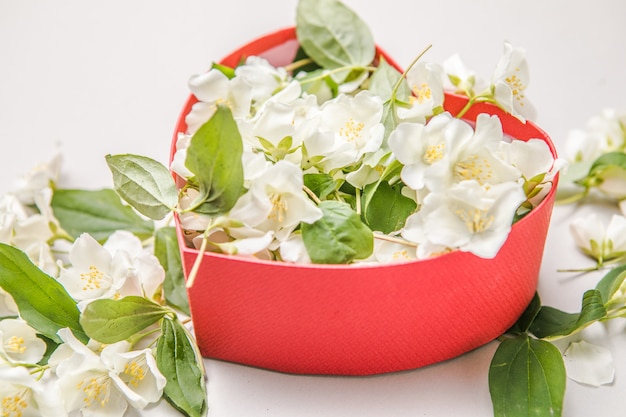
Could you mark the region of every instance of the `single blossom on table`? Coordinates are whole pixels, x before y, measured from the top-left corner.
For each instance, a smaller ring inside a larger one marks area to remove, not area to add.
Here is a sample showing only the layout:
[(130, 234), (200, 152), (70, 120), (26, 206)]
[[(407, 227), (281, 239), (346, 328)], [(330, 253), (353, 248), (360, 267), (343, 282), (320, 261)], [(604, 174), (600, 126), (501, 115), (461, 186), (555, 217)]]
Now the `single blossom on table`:
[(617, 214), (613, 215), (607, 225), (602, 221), (596, 213), (591, 213), (590, 215), (573, 220), (570, 225), (570, 230), (577, 246), (587, 255), (596, 260), (598, 267), (601, 267), (606, 262), (622, 259), (626, 254), (626, 217)]

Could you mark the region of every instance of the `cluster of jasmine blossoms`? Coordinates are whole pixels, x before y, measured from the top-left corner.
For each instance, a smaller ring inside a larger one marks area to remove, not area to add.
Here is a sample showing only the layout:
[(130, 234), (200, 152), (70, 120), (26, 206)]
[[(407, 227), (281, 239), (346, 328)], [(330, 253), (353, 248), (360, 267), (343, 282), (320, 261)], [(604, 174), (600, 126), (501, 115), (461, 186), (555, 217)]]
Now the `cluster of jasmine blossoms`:
[[(346, 202), (373, 233), (375, 244), (367, 256), (349, 261), (380, 263), (425, 258), (455, 250), (467, 251), (488, 259), (495, 256), (507, 237), (513, 222), (534, 208), (547, 193), (559, 167), (543, 139), (520, 141), (505, 137), (499, 117), (481, 113), (474, 125), (445, 111), (444, 88), (469, 96), (468, 108), (476, 102), (489, 102), (502, 108), (522, 121), (533, 111), (525, 95), (529, 75), (524, 50), (505, 43), (504, 52), (489, 82), (481, 83), (456, 55), (441, 65), (418, 61), (404, 75), (382, 60), (378, 66), (332, 86), (332, 71), (307, 72), (273, 66), (261, 57), (252, 56), (234, 69), (217, 66), (205, 73), (190, 77), (189, 86), (197, 101), (185, 119), (187, 130), (179, 133), (171, 169), (188, 182), (180, 203), (180, 222), (198, 247), (207, 239), (208, 247), (222, 252), (290, 262), (319, 262), (303, 238), (302, 225), (314, 224), (325, 216), (322, 204), (325, 200)], [(229, 108), (236, 125), (242, 144), (243, 192), (230, 211), (214, 216), (195, 209), (199, 192), (188, 160), (199, 158), (190, 147), (196, 133), (224, 107)], [(392, 222), (380, 220), (392, 216)]]
[[(161, 399), (166, 380), (156, 366), (152, 348), (145, 346), (140, 349), (127, 341), (106, 345), (92, 341), (85, 344), (77, 339), (69, 327), (58, 330), (58, 344), (42, 336), (21, 315), (17, 304), (11, 295), (0, 286), (0, 407), (3, 416), (63, 416), (75, 412), (92, 416), (122, 416), (129, 406), (142, 408)], [(155, 257), (144, 250), (140, 240), (129, 232), (120, 231), (113, 233), (103, 246), (86, 233), (74, 241), (60, 227), (51, 207), (54, 185), (58, 178), (60, 159), (57, 155), (50, 163), (40, 165), (20, 181), (12, 192), (5, 194), (0, 200), (0, 244), (21, 250), (35, 266), (62, 284), (76, 301), (79, 309), (84, 309), (91, 301), (105, 298), (116, 299), (129, 295), (134, 295), (156, 299), (160, 297), (160, 286), (163, 281), (164, 271)], [(2, 282), (21, 279), (14, 270), (15, 276), (3, 276)], [(30, 308), (37, 309), (35, 300)], [(69, 245), (69, 260), (66, 252)], [(9, 252), (3, 249), (3, 255)]]

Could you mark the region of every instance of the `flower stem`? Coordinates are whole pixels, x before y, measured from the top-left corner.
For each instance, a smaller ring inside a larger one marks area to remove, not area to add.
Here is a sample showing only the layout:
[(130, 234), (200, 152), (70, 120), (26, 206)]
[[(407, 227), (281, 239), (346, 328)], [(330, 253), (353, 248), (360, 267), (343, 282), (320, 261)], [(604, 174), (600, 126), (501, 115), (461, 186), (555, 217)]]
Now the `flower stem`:
[(413, 66), (415, 66), (417, 62), (421, 59), (430, 48), (432, 48), (432, 44), (426, 47), (411, 63), (403, 73), (394, 86), (391, 93), (391, 100), (394, 101), (398, 90), (399, 89), (402, 82), (406, 77), (407, 74)]
[(308, 196), (318, 205), (322, 202), (321, 201), (314, 192), (307, 187), (303, 185), (303, 189)]
[(400, 238), (380, 233), (374, 232), (374, 238), (377, 239), (387, 241), (393, 243), (401, 244), (406, 246), (413, 247), (418, 247), (417, 243), (408, 241), (402, 238)]
[(299, 60), (291, 63), (291, 64), (285, 66), (284, 69), (288, 72), (292, 72), (307, 65), (314, 63), (315, 62), (311, 59), (310, 58), (306, 58)]
[(200, 249), (190, 272), (186, 284), (186, 288), (191, 288), (194, 283), (200, 266), (207, 247), (208, 241), (208, 237), (206, 233), (204, 233)]

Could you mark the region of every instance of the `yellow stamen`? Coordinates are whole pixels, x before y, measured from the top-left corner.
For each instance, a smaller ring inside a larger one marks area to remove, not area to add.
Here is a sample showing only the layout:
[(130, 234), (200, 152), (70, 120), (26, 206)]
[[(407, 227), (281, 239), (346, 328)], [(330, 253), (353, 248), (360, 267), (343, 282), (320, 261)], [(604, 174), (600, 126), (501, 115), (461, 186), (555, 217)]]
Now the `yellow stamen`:
[(146, 374), (146, 367), (145, 360), (138, 362), (134, 361), (130, 362), (125, 365), (124, 374), (129, 376), (130, 378), (129, 382), (132, 386), (137, 387), (141, 381), (145, 378)]
[(430, 165), (442, 159), (444, 155), (445, 147), (445, 143), (438, 143), (440, 144), (430, 146), (426, 149), (422, 158), (424, 162)]
[(285, 220), (287, 209), (287, 205), (283, 197), (280, 193), (274, 193), (270, 194), (269, 198), (272, 205), (272, 209), (268, 215), (268, 219), (281, 223)]
[(16, 353), (23, 354), (27, 349), (24, 338), (16, 336), (12, 336), (6, 344), (5, 346), (5, 350), (8, 351)]
[(478, 155), (472, 155), (454, 165), (454, 173), (459, 180), (475, 180), (482, 185), (488, 183), (493, 176), (493, 171), (488, 160), (483, 157), (482, 161)]
[(346, 138), (348, 142), (358, 141), (362, 137), (362, 132), (365, 126), (362, 122), (355, 122), (353, 118), (350, 118), (343, 127), (339, 129), (339, 135)]
[[(524, 91), (526, 87), (517, 75), (514, 74), (504, 79), (511, 89), (514, 98), (522, 107), (524, 104), (523, 100), (525, 99)], [(515, 71), (518, 72), (520, 71), (520, 68), (516, 68)]]
[(432, 91), (427, 83), (423, 83), (419, 86), (415, 85), (412, 88), (413, 96), (410, 97), (410, 103), (412, 104), (416, 102), (419, 104), (422, 104), (428, 100), (432, 99)]
[(392, 259), (395, 260), (406, 260), (411, 259), (406, 249), (400, 249), (402, 250), (395, 251), (392, 255)]
[(475, 209), (467, 210), (459, 209), (454, 212), (461, 220), (463, 220), (467, 228), (470, 233), (480, 233), (485, 231), (492, 225), (495, 218), (493, 215), (488, 215), (488, 210), (482, 210), (474, 208)]
[(103, 407), (108, 403), (110, 394), (110, 379), (105, 375), (102, 375), (83, 380), (76, 385), (76, 390), (82, 390), (84, 394), (83, 402), (85, 407), (90, 407), (92, 404), (97, 403)]
[(106, 278), (106, 275), (102, 272), (94, 265), (89, 265), (89, 272), (80, 274), (81, 280), (85, 281), (85, 286), (81, 289), (84, 291), (98, 289), (102, 287), (103, 282)]
[(29, 406), (28, 402), (29, 398), (32, 394), (30, 390), (26, 389), (22, 391), (2, 398), (0, 411), (1, 411), (0, 417), (22, 417), (26, 408)]

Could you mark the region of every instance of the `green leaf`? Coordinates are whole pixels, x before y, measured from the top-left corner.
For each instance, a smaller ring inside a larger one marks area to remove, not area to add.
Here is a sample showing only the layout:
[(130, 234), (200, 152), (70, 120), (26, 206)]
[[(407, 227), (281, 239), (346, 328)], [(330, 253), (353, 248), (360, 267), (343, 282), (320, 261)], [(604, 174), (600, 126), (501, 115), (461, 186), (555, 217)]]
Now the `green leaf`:
[(599, 186), (606, 178), (617, 177), (623, 177), (626, 170), (626, 153), (619, 151), (604, 153), (594, 161), (589, 169), (588, 175), (573, 182), (588, 188)]
[(626, 170), (626, 153), (619, 151), (615, 151), (606, 153), (597, 158), (592, 164), (589, 173), (590, 175), (594, 175), (597, 171), (602, 170), (610, 166), (619, 167)]
[(312, 224), (303, 223), (301, 227), (303, 240), (308, 253), (313, 263), (332, 264), (345, 264), (357, 259), (364, 259), (371, 255), (373, 248), (373, 235), (370, 229), (362, 223), (358, 214), (352, 210), (348, 204), (336, 201), (322, 201), (319, 206), (323, 213), (323, 217), (319, 220)]
[(185, 314), (190, 315), (185, 279), (182, 266), (180, 251), (176, 234), (176, 229), (173, 227), (165, 227), (158, 229), (155, 235), (155, 242), (154, 253), (165, 271), (165, 277), (163, 287), (166, 301), (172, 306), (176, 307)]
[(395, 94), (393, 90), (398, 82), (402, 78), (402, 74), (395, 68), (387, 63), (387, 62), (381, 55), (379, 64), (376, 69), (372, 74), (370, 79), (369, 90), (374, 94), (380, 96), (384, 103), (390, 100), (394, 101), (399, 100), (403, 102), (407, 101), (410, 95), (410, 89), (406, 81), (401, 82), (399, 87)]
[(489, 371), (489, 385), (495, 417), (528, 417), (561, 416), (566, 383), (566, 375), (562, 357), (560, 352), (555, 346), (548, 342), (531, 338), (526, 335), (521, 335), (515, 338), (504, 340), (499, 346), (492, 360)]
[(170, 172), (165, 166), (154, 160), (143, 156), (127, 154), (121, 155), (106, 155), (106, 161), (113, 175), (113, 181), (116, 192), (129, 204), (142, 214), (154, 220), (161, 220), (169, 213), (175, 209), (178, 199), (178, 190)]
[(94, 191), (82, 190), (67, 190), (59, 189), (54, 192), (51, 204), (55, 216), (59, 221), (61, 226), (71, 237), (76, 238), (83, 233), (88, 233), (98, 241), (103, 242), (114, 232), (118, 230), (126, 230), (132, 232), (141, 239), (145, 239), (151, 237), (154, 231), (154, 222), (143, 219), (130, 207), (123, 204), (120, 198), (114, 190), (106, 189)]
[(76, 337), (84, 343), (88, 340), (79, 322), (79, 312), (76, 303), (61, 284), (55, 279), (45, 273), (35, 265), (29, 259), (23, 252), (16, 248), (0, 242), (0, 286), (13, 297), (18, 307), (21, 317), (38, 332), (48, 338), (58, 343), (62, 342), (56, 333), (63, 328), (70, 328)]
[(601, 296), (603, 303), (607, 304), (613, 296), (620, 288), (626, 278), (626, 264), (624, 264), (614, 268), (610, 271), (600, 280), (596, 286), (596, 288), (599, 292)]
[(299, 43), (309, 57), (318, 64), (327, 69), (334, 69), (344, 67), (361, 67), (368, 66), (373, 60), (375, 56), (375, 46), (373, 37), (368, 27), (354, 12), (337, 0), (299, 0), (296, 17), (296, 32)]
[(162, 335), (158, 340), (156, 357), (158, 368), (167, 379), (167, 383), (164, 389), (164, 396), (169, 403), (183, 414), (190, 417), (200, 417), (205, 415), (207, 410), (207, 396), (201, 357), (194, 342), (184, 326), (177, 320), (164, 319), (162, 323)]
[(516, 323), (507, 331), (507, 333), (520, 334), (527, 332), (528, 330), (539, 313), (541, 309), (541, 302), (538, 293), (535, 293), (534, 297), (529, 304), (526, 309), (518, 319)]
[(89, 337), (102, 343), (109, 344), (125, 340), (142, 331), (162, 318), (168, 313), (167, 309), (145, 298), (136, 296), (128, 296), (119, 300), (101, 299), (93, 301), (87, 305), (80, 318), (80, 322)]
[(328, 195), (336, 191), (339, 186), (337, 182), (333, 177), (328, 174), (322, 173), (311, 173), (307, 174), (304, 174), (304, 185), (312, 191), (315, 195), (321, 199), (325, 199)]
[(215, 69), (221, 72), (229, 79), (231, 79), (235, 77), (235, 69), (218, 63), (213, 63), (211, 67), (213, 69)]
[(585, 292), (583, 296), (581, 311), (580, 313), (567, 313), (552, 307), (546, 306), (542, 307), (529, 329), (534, 335), (540, 338), (568, 335), (606, 316), (607, 312), (602, 299), (600, 291), (593, 289)]
[(379, 231), (386, 234), (400, 230), (404, 225), (408, 216), (410, 216), (417, 209), (417, 203), (413, 200), (401, 194), (401, 182), (392, 188), (388, 182), (384, 181), (366, 186), (364, 190), (363, 199), (366, 203), (363, 208), (363, 215), (367, 224), (371, 230)]
[(208, 122), (201, 126), (193, 136), (187, 151), (186, 166), (195, 176), (200, 188), (200, 195), (192, 204), (198, 212), (213, 215), (224, 213), (232, 208), (243, 191), (243, 167), (242, 160), (243, 146), (241, 137), (231, 111), (227, 106), (219, 105), (215, 113)]

